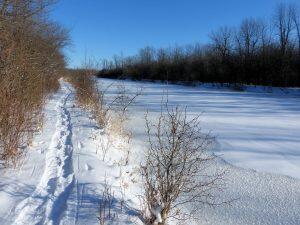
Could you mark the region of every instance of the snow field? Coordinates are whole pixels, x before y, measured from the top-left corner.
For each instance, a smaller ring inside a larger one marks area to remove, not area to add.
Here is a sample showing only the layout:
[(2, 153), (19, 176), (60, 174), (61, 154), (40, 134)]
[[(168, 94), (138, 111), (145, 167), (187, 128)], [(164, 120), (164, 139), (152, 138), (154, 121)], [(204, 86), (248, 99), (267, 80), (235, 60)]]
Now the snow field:
[[(192, 117), (201, 113), (201, 123), (204, 132), (209, 132), (216, 137), (216, 143), (212, 150), (219, 156), (217, 162), (209, 169), (226, 171), (224, 178), (224, 190), (218, 194), (221, 200), (227, 201), (236, 199), (231, 204), (218, 206), (213, 208), (200, 205), (199, 221), (194, 221), (194, 224), (229, 225), (247, 224), (264, 225), (300, 225), (300, 183), (299, 179), (300, 173), (300, 101), (298, 96), (286, 94), (277, 91), (273, 93), (259, 92), (237, 92), (225, 89), (198, 87), (189, 87), (177, 85), (166, 85), (154, 83), (125, 81), (118, 81), (123, 83), (127, 88), (133, 92), (139, 87), (143, 87), (143, 95), (138, 98), (136, 103), (130, 110), (132, 119), (127, 126), (133, 131), (132, 151), (137, 155), (146, 148), (145, 125), (144, 116), (147, 109), (149, 113), (149, 119), (155, 122), (159, 114), (161, 101), (167, 92), (169, 105), (176, 105), (187, 106), (188, 114)], [(102, 79), (98, 81), (103, 85), (118, 82), (108, 79)], [(109, 94), (113, 95), (115, 90), (111, 89)], [(137, 156), (137, 160), (142, 160)], [(193, 223), (189, 220), (188, 224)]]
[[(160, 111), (160, 104), (164, 93), (168, 93), (169, 104), (187, 106), (189, 115), (192, 116), (201, 113), (203, 131), (209, 131), (217, 138), (213, 150), (219, 157), (211, 167), (210, 170), (225, 170), (224, 189), (218, 194), (221, 200), (235, 200), (228, 204), (213, 208), (201, 205), (195, 206), (200, 209), (197, 221), (188, 221), (187, 224), (236, 225), (260, 224), (265, 225), (300, 225), (299, 136), (300, 131), (299, 98), (295, 95), (259, 92), (238, 92), (208, 87), (187, 87), (176, 85), (165, 86), (161, 84), (132, 82), (128, 81), (123, 83), (132, 92), (143, 85), (143, 93), (129, 109), (130, 120), (126, 126), (133, 134), (132, 142), (127, 143), (124, 138), (99, 128), (89, 113), (76, 106), (72, 87), (61, 79), (61, 89), (50, 99), (45, 108), (45, 126), (42, 132), (35, 137), (33, 145), (28, 147), (28, 155), (21, 168), (17, 170), (11, 169), (0, 175), (0, 225), (18, 224), (89, 225), (98, 225), (99, 208), (105, 187), (111, 188), (112, 200), (111, 212), (113, 219), (107, 224), (142, 224), (138, 215), (140, 208), (140, 197), (142, 193), (141, 180), (139, 176), (139, 166), (143, 159), (143, 154), (147, 147), (144, 116), (147, 109), (149, 113), (149, 119), (155, 121)], [(96, 81), (102, 86), (118, 83), (112, 80), (103, 79)], [(107, 92), (109, 99), (114, 96), (117, 86), (113, 85)]]

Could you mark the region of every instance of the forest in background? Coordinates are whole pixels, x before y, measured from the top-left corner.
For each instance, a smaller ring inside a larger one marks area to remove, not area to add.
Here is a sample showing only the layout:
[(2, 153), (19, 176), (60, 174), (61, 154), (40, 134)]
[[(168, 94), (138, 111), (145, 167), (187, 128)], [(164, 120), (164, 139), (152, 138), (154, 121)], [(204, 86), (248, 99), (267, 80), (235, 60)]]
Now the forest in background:
[(208, 44), (197, 44), (156, 49), (149, 46), (139, 50), (137, 54), (133, 56), (125, 57), (122, 55), (116, 55), (110, 60), (104, 59), (101, 63), (101, 69), (98, 73), (98, 77), (115, 78), (130, 78), (136, 80), (159, 80), (175, 82), (179, 81), (188, 82), (201, 82), (226, 83), (237, 87), (242, 84), (289, 87), (300, 87), (300, 12), (296, 5), (288, 4), (279, 4), (269, 22), (264, 21), (259, 19), (249, 18), (243, 20), (239, 27), (228, 27), (224, 26), (213, 32), (209, 35), (210, 41)]

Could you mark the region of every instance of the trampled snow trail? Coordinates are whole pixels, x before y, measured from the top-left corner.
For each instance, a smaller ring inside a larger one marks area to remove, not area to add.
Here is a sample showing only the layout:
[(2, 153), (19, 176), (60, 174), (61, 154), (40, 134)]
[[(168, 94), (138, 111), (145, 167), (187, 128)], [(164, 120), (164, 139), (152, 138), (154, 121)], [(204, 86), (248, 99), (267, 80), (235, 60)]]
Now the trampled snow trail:
[(18, 225), (23, 225), (27, 224), (36, 225), (43, 225), (41, 224), (54, 225), (59, 224), (60, 219), (65, 208), (68, 197), (73, 188), (75, 181), (73, 170), (72, 159), (73, 148), (71, 139), (72, 135), (72, 127), (70, 114), (66, 106), (67, 101), (70, 94), (70, 86), (62, 80), (60, 80), (62, 96), (56, 105), (57, 117), (56, 129), (54, 133), (48, 150), (46, 156), (45, 169), (40, 181), (33, 193), (16, 207), (16, 218), (13, 224)]

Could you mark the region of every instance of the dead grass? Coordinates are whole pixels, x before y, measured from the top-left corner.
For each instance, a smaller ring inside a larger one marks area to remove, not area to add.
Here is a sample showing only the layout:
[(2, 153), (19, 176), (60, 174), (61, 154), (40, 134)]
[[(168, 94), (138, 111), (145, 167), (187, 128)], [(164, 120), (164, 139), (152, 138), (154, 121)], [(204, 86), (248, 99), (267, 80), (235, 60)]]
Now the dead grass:
[(99, 127), (103, 128), (106, 126), (107, 122), (106, 116), (107, 112), (104, 105), (104, 93), (100, 90), (96, 86), (93, 74), (96, 72), (94, 70), (86, 69), (76, 69), (74, 70), (69, 70), (67, 81), (71, 83), (75, 89), (76, 99), (78, 105), (83, 108), (91, 112), (93, 117), (96, 121)]

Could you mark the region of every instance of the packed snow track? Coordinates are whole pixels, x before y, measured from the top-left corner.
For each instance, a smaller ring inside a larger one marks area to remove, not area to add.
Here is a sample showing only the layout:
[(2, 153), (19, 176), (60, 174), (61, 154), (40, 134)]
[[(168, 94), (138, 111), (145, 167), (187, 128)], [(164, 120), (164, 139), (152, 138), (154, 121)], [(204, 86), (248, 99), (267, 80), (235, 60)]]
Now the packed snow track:
[(72, 132), (71, 118), (69, 112), (66, 107), (66, 103), (70, 94), (70, 87), (62, 80), (60, 80), (62, 88), (63, 94), (56, 107), (57, 115), (56, 129), (54, 133), (48, 150), (46, 154), (45, 169), (40, 181), (34, 192), (27, 198), (20, 203), (16, 208), (16, 218), (13, 224), (18, 225), (32, 224), (33, 225), (43, 224), (52, 225), (58, 224), (63, 210), (66, 206), (66, 201), (74, 185), (74, 177), (72, 161), (72, 155), (73, 149), (71, 140)]

